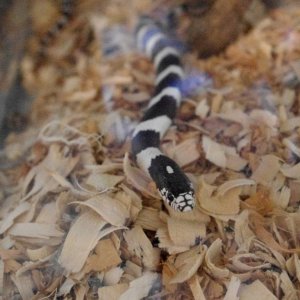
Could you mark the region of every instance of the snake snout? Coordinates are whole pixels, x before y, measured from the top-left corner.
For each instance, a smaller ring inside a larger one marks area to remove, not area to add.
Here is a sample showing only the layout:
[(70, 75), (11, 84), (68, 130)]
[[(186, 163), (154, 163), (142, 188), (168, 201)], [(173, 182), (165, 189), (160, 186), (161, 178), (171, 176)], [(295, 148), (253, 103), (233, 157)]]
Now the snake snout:
[(178, 210), (183, 212), (192, 211), (195, 206), (195, 200), (194, 196), (192, 192), (189, 192), (181, 194), (175, 199), (174, 203), (174, 207)]

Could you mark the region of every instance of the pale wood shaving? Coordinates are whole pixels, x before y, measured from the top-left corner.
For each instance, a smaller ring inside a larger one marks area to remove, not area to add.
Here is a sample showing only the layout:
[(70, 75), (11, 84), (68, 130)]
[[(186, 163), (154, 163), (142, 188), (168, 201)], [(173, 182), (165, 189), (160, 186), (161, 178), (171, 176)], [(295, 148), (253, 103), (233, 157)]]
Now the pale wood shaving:
[(88, 211), (83, 214), (79, 216), (71, 228), (67, 236), (63, 245), (62, 251), (59, 258), (59, 262), (61, 266), (65, 268), (66, 272), (71, 273), (75, 273), (80, 271), (84, 264), (90, 252), (95, 246), (98, 240), (98, 235), (100, 230), (105, 226), (106, 222), (98, 215), (92, 211)]
[(31, 223), (17, 223), (9, 231), (10, 235), (17, 237), (26, 237), (33, 238), (48, 239), (52, 237), (61, 237), (63, 236), (63, 232), (57, 229), (55, 224)]
[(140, 226), (135, 226), (133, 229), (128, 231), (124, 233), (124, 237), (128, 245), (128, 250), (130, 251), (137, 256), (141, 258), (143, 263), (146, 268), (152, 271), (156, 271), (157, 265), (159, 261), (160, 250), (156, 248), (154, 248)]
[(129, 217), (129, 208), (120, 201), (118, 199), (110, 197), (104, 194), (105, 195), (94, 196), (96, 197), (91, 198), (84, 202), (72, 202), (81, 206), (86, 206), (90, 208), (101, 216), (106, 222), (116, 226), (120, 226), (124, 225)]
[[(95, 254), (89, 256), (87, 260), (84, 268), (84, 272), (89, 273), (87, 272), (96, 271), (101, 271), (114, 267), (118, 265), (122, 262), (121, 258), (119, 256), (118, 252), (113, 243), (110, 239), (106, 239), (98, 242), (95, 248)], [(103, 253), (107, 253), (104, 257)]]
[(124, 271), (121, 267), (114, 267), (116, 268), (112, 268), (106, 272), (105, 273), (103, 279), (104, 284), (107, 285), (113, 285), (117, 284), (120, 280), (122, 275), (123, 275)]
[(86, 180), (86, 184), (90, 185), (94, 187), (99, 191), (101, 191), (113, 188), (114, 187), (124, 179), (124, 177), (123, 176), (119, 176), (107, 174), (103, 174), (91, 173), (87, 179)]
[(204, 223), (201, 223), (193, 221), (183, 220), (175, 218), (171, 218), (169, 217), (167, 221), (167, 226), (171, 241), (177, 246), (191, 246), (195, 245), (196, 241), (199, 240), (203, 239), (206, 235), (206, 227)]
[(240, 208), (240, 200), (239, 196), (241, 192), (241, 187), (235, 187), (227, 191), (225, 195), (220, 194), (220, 195), (217, 194), (213, 197), (213, 192), (218, 188), (215, 186), (209, 185), (202, 179), (200, 182), (198, 190), (198, 200), (200, 205), (206, 212), (211, 213), (217, 215), (234, 215), (238, 213)]
[(202, 289), (200, 285), (199, 280), (197, 275), (194, 275), (193, 277), (189, 279), (188, 283), (193, 295), (194, 299), (205, 300), (206, 300), (206, 298)]
[(178, 165), (182, 167), (187, 165), (198, 160), (200, 158), (200, 154), (197, 146), (198, 144), (198, 139), (196, 138), (189, 138), (191, 139), (187, 139), (183, 142), (172, 148), (172, 153), (170, 153), (170, 155), (178, 164)]
[(149, 272), (145, 272), (141, 277), (134, 280), (130, 282), (130, 284), (128, 290), (121, 294), (120, 298), (118, 299), (123, 300), (130, 299), (134, 300), (138, 300), (142, 298), (147, 296), (150, 290), (154, 283), (158, 278), (158, 274), (156, 273)]
[(275, 300), (277, 299), (258, 279), (251, 284), (247, 285), (242, 285), (239, 292), (239, 296), (241, 300), (260, 299)]
[(98, 289), (98, 299), (101, 300), (111, 299), (112, 300), (116, 300), (120, 299), (121, 295), (128, 289), (128, 284), (124, 283), (120, 283), (120, 284), (111, 285), (111, 286), (102, 287)]
[(37, 261), (43, 259), (47, 257), (54, 252), (54, 248), (47, 246), (42, 246), (41, 248), (33, 249), (26, 249), (26, 252), (31, 261)]
[(32, 299), (34, 295), (33, 291), (34, 285), (30, 275), (23, 275), (19, 276), (12, 276), (12, 279), (19, 291), (21, 296), (22, 296), (22, 299), (26, 300), (30, 300)]
[(171, 284), (177, 283), (181, 283), (188, 280), (189, 279), (195, 274), (202, 263), (206, 254), (206, 247), (200, 246), (198, 246), (177, 256), (176, 255), (174, 266), (176, 268), (176, 272), (175, 276), (172, 277), (169, 282)]
[(280, 162), (279, 158), (272, 155), (266, 155), (261, 158), (261, 162), (252, 175), (251, 178), (257, 182), (262, 184), (267, 185), (274, 179), (277, 173), (280, 169)]
[(219, 266), (216, 265), (221, 263), (222, 242), (221, 239), (216, 239), (207, 250), (205, 257), (205, 261), (207, 270), (211, 273), (214, 278), (218, 278), (220, 279), (229, 277), (230, 273), (230, 272), (227, 268), (223, 268)]
[(10, 212), (2, 222), (1, 220), (0, 227), (0, 234), (2, 234), (14, 224), (14, 219), (18, 217), (28, 210), (29, 210), (30, 206), (30, 204), (25, 202), (26, 203), (22, 203), (15, 208), (11, 213)]
[(241, 282), (238, 277), (232, 276), (230, 280), (229, 285), (228, 285), (226, 294), (224, 298), (224, 300), (238, 300), (241, 298), (238, 296), (238, 292), (240, 287)]

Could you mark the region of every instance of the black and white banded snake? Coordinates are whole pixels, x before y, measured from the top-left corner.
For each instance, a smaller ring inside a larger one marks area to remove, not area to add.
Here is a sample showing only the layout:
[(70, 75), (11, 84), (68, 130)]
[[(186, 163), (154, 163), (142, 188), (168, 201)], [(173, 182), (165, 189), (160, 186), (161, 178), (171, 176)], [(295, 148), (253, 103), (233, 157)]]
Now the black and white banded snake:
[(147, 109), (142, 119), (135, 129), (132, 136), (132, 153), (138, 165), (144, 172), (148, 173), (155, 183), (158, 190), (163, 200), (174, 209), (183, 212), (190, 211), (195, 207), (194, 191), (192, 183), (182, 171), (176, 162), (162, 153), (159, 148), (160, 141), (170, 126), (178, 108), (182, 100), (181, 85), (184, 74), (178, 51), (172, 44), (167, 36), (151, 18), (143, 17), (140, 21), (136, 30), (137, 47), (148, 56), (153, 62), (156, 71), (155, 88), (154, 92)]
[[(132, 153), (139, 167), (153, 179), (160, 194), (165, 203), (174, 209), (183, 212), (190, 211), (195, 207), (194, 190), (192, 183), (182, 171), (176, 162), (162, 153), (159, 148), (161, 139), (170, 126), (182, 101), (181, 85), (184, 74), (181, 64), (179, 52), (168, 37), (152, 18), (148, 17), (141, 17), (139, 23), (136, 28), (136, 38), (138, 48), (152, 60), (156, 71), (155, 88), (154, 92), (147, 109), (142, 119), (135, 129), (132, 136)], [(63, 0), (61, 5), (62, 15), (55, 26), (47, 33), (41, 43), (47, 45), (50, 39), (67, 24), (71, 17), (73, 12), (74, 1), (70, 0)]]

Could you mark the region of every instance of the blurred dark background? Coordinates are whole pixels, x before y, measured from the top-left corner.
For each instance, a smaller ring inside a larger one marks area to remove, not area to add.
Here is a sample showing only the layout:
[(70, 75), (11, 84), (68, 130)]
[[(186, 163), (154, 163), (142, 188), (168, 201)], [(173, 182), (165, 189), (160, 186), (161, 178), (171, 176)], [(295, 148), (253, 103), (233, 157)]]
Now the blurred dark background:
[(30, 33), (30, 25), (28, 9), (29, 1), (25, 0), (0, 0), (0, 149), (3, 145), (3, 142), (5, 138), (10, 130), (21, 131), (26, 125), (26, 115), (30, 106), (30, 97), (23, 88), (21, 82), (20, 65), (20, 61), (24, 52), (26, 38)]

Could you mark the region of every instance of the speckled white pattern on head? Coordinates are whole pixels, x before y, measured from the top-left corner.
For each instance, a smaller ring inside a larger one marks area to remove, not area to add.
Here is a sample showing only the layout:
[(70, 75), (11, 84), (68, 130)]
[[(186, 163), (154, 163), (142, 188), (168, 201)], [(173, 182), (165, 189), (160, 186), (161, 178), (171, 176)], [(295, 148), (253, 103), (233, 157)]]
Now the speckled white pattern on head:
[(149, 174), (149, 168), (151, 165), (151, 161), (155, 158), (160, 155), (162, 155), (161, 151), (157, 148), (153, 147), (150, 147), (143, 150), (137, 154), (136, 160), (139, 166), (142, 170), (148, 174)]
[(178, 87), (168, 87), (164, 89), (158, 94), (154, 97), (153, 97), (149, 103), (148, 108), (152, 106), (157, 103), (157, 102), (161, 100), (162, 97), (167, 96), (171, 96), (176, 100), (177, 106), (179, 106), (181, 101), (181, 93)]
[(161, 62), (166, 56), (171, 55), (179, 56), (179, 54), (177, 50), (175, 48), (171, 47), (166, 47), (156, 55), (154, 59), (154, 65), (156, 69)]
[(172, 65), (168, 67), (157, 76), (155, 83), (157, 85), (167, 76), (171, 73), (175, 73), (176, 74), (182, 78), (184, 75), (182, 67), (174, 65)]
[(133, 137), (139, 132), (141, 131), (152, 130), (159, 133), (160, 134), (160, 138), (163, 136), (170, 126), (172, 122), (170, 118), (165, 115), (164, 115), (148, 120), (142, 122), (137, 125), (133, 133)]

